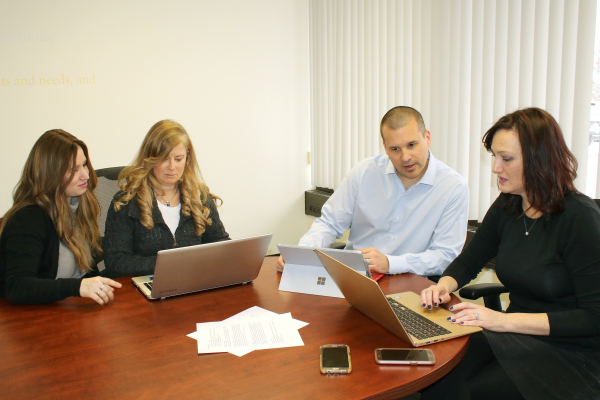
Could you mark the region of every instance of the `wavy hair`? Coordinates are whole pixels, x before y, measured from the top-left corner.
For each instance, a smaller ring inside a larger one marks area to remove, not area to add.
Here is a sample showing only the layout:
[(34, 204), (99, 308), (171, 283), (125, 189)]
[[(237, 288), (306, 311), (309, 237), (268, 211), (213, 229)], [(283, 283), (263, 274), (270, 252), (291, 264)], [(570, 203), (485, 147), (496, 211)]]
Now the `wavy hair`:
[(141, 211), (141, 223), (148, 231), (154, 227), (152, 213), (154, 190), (164, 195), (163, 189), (158, 179), (154, 176), (153, 169), (167, 158), (174, 147), (182, 143), (187, 150), (186, 164), (181, 178), (178, 183), (182, 200), (182, 214), (193, 217), (195, 224), (195, 235), (200, 236), (205, 230), (206, 225), (212, 225), (212, 220), (209, 216), (211, 210), (204, 205), (209, 195), (216, 201), (222, 202), (221, 198), (211, 193), (203, 180), (192, 143), (185, 129), (177, 122), (170, 120), (162, 120), (155, 124), (148, 132), (137, 155), (132, 164), (121, 171), (118, 178), (119, 182), (124, 181), (120, 186), (121, 190), (126, 193), (114, 204), (115, 211), (119, 211), (121, 207), (125, 205), (135, 197)]
[[(500, 130), (510, 130), (516, 132), (521, 146), (523, 158), (523, 178), (526, 194), (531, 207), (550, 215), (562, 212), (565, 206), (564, 196), (567, 191), (578, 193), (573, 183), (577, 175), (577, 160), (567, 147), (560, 127), (554, 118), (546, 111), (538, 108), (526, 108), (509, 114), (501, 118), (487, 131), (482, 140), (486, 149), (490, 152), (494, 135)], [(517, 212), (522, 203), (521, 196), (504, 193), (502, 195), (506, 200), (504, 207), (511, 213)]]
[[(97, 177), (92, 165), (85, 143), (64, 130), (56, 129), (45, 132), (35, 143), (26, 162), (20, 179), (13, 192), (13, 205), (6, 214), (0, 226), (0, 235), (9, 220), (21, 209), (29, 205), (38, 205), (49, 215), (60, 238), (74, 254), (79, 270), (89, 272), (94, 266), (92, 254), (98, 255), (102, 254), (101, 243), (101, 236), (98, 224), (98, 217), (100, 213), (99, 203), (94, 193), (97, 183)], [(85, 155), (89, 171), (88, 190), (79, 197), (79, 206), (74, 215), (65, 191), (74, 176), (78, 148), (81, 148)]]

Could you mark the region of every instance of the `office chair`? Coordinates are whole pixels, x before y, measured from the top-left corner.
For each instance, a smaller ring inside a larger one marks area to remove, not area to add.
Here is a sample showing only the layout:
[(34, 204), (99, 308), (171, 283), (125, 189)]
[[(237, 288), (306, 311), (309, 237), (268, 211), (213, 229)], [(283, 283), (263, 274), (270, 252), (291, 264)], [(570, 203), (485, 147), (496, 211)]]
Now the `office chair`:
[[(116, 194), (119, 189), (118, 184), (118, 175), (124, 167), (112, 167), (108, 168), (98, 169), (95, 171), (98, 178), (98, 184), (95, 191), (97, 197), (100, 205), (100, 214), (98, 222), (102, 238), (104, 236), (107, 213), (114, 195)], [(102, 272), (105, 269), (104, 260), (98, 261), (98, 270)]]
[(118, 184), (118, 175), (124, 167), (113, 167), (109, 168), (97, 169), (96, 174), (98, 178), (98, 184), (95, 192), (100, 204), (100, 208), (99, 225), (102, 237), (104, 236), (107, 213), (114, 195), (116, 194), (119, 189)]
[(480, 283), (466, 286), (459, 291), (460, 297), (471, 300), (475, 300), (483, 297), (485, 307), (495, 311), (503, 312), (500, 299), (500, 294), (506, 293), (510, 292), (500, 283)]
[[(486, 307), (496, 311), (502, 311), (502, 308), (500, 298), (500, 294), (509, 292), (501, 283), (481, 283), (479, 284), (475, 284), (463, 287), (459, 292), (460, 297), (471, 300), (475, 300), (483, 297), (484, 303)], [(466, 248), (475, 234), (478, 226), (474, 224), (468, 226), (467, 237), (464, 248)], [(495, 259), (493, 259), (485, 266), (495, 270)]]

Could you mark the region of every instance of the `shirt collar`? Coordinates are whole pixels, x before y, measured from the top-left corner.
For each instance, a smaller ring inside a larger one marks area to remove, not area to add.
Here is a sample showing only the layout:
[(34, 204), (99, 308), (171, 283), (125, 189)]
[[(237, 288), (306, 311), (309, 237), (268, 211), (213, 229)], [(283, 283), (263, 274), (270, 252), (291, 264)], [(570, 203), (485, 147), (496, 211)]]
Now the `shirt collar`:
[[(420, 184), (426, 184), (432, 186), (434, 185), (436, 175), (438, 167), (437, 159), (433, 155), (429, 149), (429, 163), (427, 169), (425, 173), (422, 177), (419, 182), (412, 186)], [(386, 169), (386, 174), (396, 174), (395, 168), (388, 156), (388, 165)]]
[(394, 174), (396, 173), (395, 168), (393, 164), (387, 155), (385, 156), (388, 157), (388, 164), (385, 173), (388, 174)]
[(418, 183), (426, 184), (432, 186), (434, 185), (438, 167), (438, 163), (433, 154), (429, 150), (429, 163), (426, 172)]

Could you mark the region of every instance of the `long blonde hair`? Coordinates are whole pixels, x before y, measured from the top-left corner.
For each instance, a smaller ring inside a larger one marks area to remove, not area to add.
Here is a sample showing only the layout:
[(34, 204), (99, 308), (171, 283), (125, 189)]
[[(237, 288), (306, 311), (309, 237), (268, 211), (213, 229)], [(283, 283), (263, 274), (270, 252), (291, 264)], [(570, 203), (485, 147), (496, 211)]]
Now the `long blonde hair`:
[(166, 160), (173, 148), (182, 143), (187, 150), (186, 164), (181, 178), (178, 183), (182, 197), (182, 214), (188, 216), (192, 215), (195, 223), (195, 233), (198, 237), (205, 231), (205, 227), (212, 224), (212, 220), (209, 216), (210, 210), (204, 205), (209, 195), (216, 201), (222, 201), (219, 197), (211, 193), (203, 180), (192, 143), (185, 129), (177, 122), (170, 120), (162, 120), (155, 124), (148, 132), (137, 155), (132, 164), (121, 171), (118, 178), (119, 182), (124, 181), (120, 186), (121, 190), (126, 193), (114, 204), (115, 211), (119, 211), (121, 207), (137, 196), (136, 200), (141, 210), (141, 223), (148, 231), (154, 227), (154, 222), (152, 218), (153, 188), (162, 194), (162, 186), (153, 173), (153, 168)]
[[(98, 224), (99, 208), (99, 203), (94, 193), (97, 183), (97, 178), (89, 157), (87, 146), (81, 141), (64, 130), (55, 129), (45, 132), (35, 143), (26, 162), (20, 179), (13, 192), (13, 205), (4, 217), (0, 226), (0, 236), (9, 219), (23, 207), (36, 204), (48, 213), (60, 238), (73, 253), (80, 271), (91, 271), (94, 264), (92, 254), (102, 255), (101, 242), (101, 236)], [(79, 197), (79, 205), (77, 211), (73, 214), (65, 190), (74, 177), (78, 146), (84, 151), (89, 171), (88, 190)], [(71, 168), (69, 177), (65, 178)]]

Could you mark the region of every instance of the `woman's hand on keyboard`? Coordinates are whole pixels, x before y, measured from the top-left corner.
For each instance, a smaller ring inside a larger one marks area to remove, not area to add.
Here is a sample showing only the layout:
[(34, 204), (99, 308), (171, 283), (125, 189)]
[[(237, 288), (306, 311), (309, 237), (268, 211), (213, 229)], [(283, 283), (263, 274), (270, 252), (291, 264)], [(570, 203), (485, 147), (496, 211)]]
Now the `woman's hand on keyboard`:
[(544, 313), (507, 313), (495, 311), (480, 305), (468, 302), (463, 302), (450, 307), (450, 311), (457, 313), (452, 317), (451, 322), (467, 326), (477, 326), (491, 331), (500, 332), (512, 332), (522, 334), (548, 336), (550, 333), (550, 328), (548, 314)]
[(455, 279), (448, 276), (443, 276), (436, 285), (432, 285), (421, 292), (421, 307), (431, 309), (437, 307), (441, 304), (448, 302), (451, 298), (451, 293), (459, 287)]
[(463, 302), (450, 307), (450, 311), (457, 313), (454, 316), (450, 317), (452, 323), (468, 326), (476, 326), (493, 331), (500, 332), (505, 332), (509, 331), (509, 324), (508, 317), (503, 313), (491, 310), (483, 306), (468, 302)]

